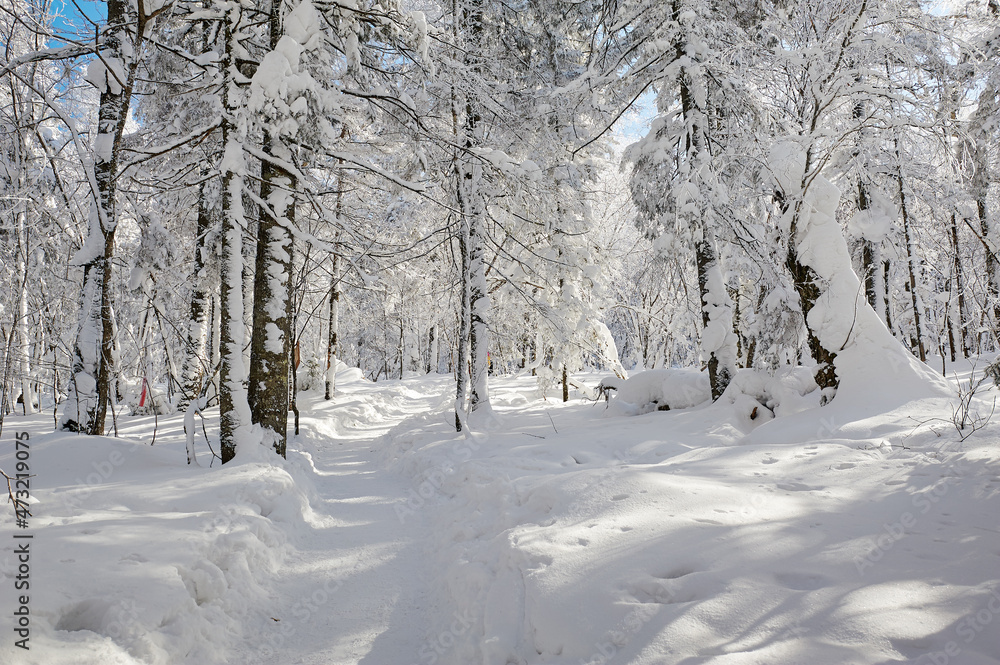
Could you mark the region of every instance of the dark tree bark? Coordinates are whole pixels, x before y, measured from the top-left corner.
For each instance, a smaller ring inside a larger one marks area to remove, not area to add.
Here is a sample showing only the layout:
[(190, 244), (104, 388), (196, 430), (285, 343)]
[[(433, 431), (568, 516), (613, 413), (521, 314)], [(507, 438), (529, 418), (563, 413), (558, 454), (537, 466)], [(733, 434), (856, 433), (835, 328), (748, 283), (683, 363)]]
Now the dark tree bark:
[[(813, 269), (801, 263), (798, 258), (797, 252), (790, 248), (786, 260), (786, 266), (792, 276), (795, 289), (799, 296), (800, 305), (804, 319), (808, 320), (809, 313), (815, 305), (821, 293), (817, 280), (817, 275)], [(807, 325), (807, 342), (813, 359), (818, 365), (815, 376), (816, 383), (821, 390), (836, 390), (839, 386), (839, 378), (836, 373), (834, 362), (836, 358), (836, 353), (824, 347), (810, 326)], [(795, 221), (792, 222), (791, 237), (795, 237)]]
[[(712, 313), (718, 311), (717, 303), (712, 302), (711, 272), (718, 269), (718, 262), (713, 243), (713, 236), (707, 216), (707, 209), (702, 204), (699, 216), (684, 220), (695, 227), (695, 259), (697, 271), (703, 330), (713, 324)], [(687, 130), (678, 149), (683, 153), (682, 159), (689, 164), (698, 164), (703, 158), (702, 152), (708, 150), (706, 134), (709, 130), (707, 109), (699, 108), (691, 91), (690, 73), (683, 67), (678, 75), (679, 96), (683, 118), (687, 126)], [(720, 362), (719, 349), (708, 349), (707, 366), (713, 402), (722, 395), (732, 378), (732, 367)], [(687, 58), (688, 40), (682, 36), (675, 44), (675, 54), (679, 61)], [(679, 21), (683, 8), (682, 0), (673, 0), (672, 11), (674, 18)], [(713, 297), (729, 297), (726, 292)]]
[[(261, 186), (260, 199), (269, 205), (262, 206), (258, 229), (254, 284), (254, 301), (248, 398), (254, 422), (260, 424), (277, 453), (286, 456), (289, 401), (289, 360), (291, 349), (291, 300), (290, 296), (292, 240), (291, 228), (294, 223), (296, 177), (282, 165), (291, 162), (292, 153), (279, 135), (269, 133), (265, 136), (264, 151), (266, 156), (261, 165)], [(282, 2), (273, 0), (269, 14), (270, 48), (275, 49), (283, 34)]]
[(329, 294), (329, 323), (327, 345), (327, 367), (324, 398), (329, 401), (335, 395), (335, 376), (337, 359), (338, 341), (340, 287), (339, 264), (339, 251), (334, 251), (331, 258), (331, 284)]

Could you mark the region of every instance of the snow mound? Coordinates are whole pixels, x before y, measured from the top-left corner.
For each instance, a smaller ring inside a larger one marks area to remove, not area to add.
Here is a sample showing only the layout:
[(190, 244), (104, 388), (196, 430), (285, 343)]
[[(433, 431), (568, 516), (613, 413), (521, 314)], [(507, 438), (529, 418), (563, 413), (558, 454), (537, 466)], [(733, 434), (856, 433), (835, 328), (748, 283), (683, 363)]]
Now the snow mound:
[(773, 419), (794, 414), (819, 405), (819, 396), (812, 368), (800, 367), (786, 367), (773, 374), (759, 370), (744, 369), (737, 372), (721, 398), (734, 406), (740, 420), (747, 430)]
[(625, 381), (612, 376), (601, 380), (601, 388), (614, 388), (615, 394), (606, 412), (607, 416), (636, 415), (656, 410), (683, 409), (699, 405), (711, 399), (708, 375), (695, 369), (671, 369), (648, 370), (634, 375)]
[[(309, 504), (303, 479), (294, 479), (275, 456), (263, 463), (233, 463), (211, 469), (187, 465), (180, 445), (162, 445), (165, 435), (152, 448), (143, 441), (40, 432), (31, 436), (31, 468), (38, 469), (37, 484), (32, 488), (39, 501), (31, 523), (33, 534), (31, 601), (33, 617), (30, 652), (14, 649), (9, 639), (0, 648), (0, 663), (93, 665), (120, 664), (170, 665), (183, 662), (211, 664), (227, 662), (230, 649), (242, 638), (242, 619), (254, 608), (269, 602), (271, 578), (282, 564), (291, 536), (301, 528)], [(0, 611), (10, 617), (12, 594), (2, 594)], [(12, 578), (17, 569), (3, 564), (0, 577)], [(12, 528), (10, 511), (5, 511), (0, 523)], [(11, 454), (0, 457), (0, 466), (7, 467)], [(3, 585), (13, 585), (12, 579), (0, 579)]]

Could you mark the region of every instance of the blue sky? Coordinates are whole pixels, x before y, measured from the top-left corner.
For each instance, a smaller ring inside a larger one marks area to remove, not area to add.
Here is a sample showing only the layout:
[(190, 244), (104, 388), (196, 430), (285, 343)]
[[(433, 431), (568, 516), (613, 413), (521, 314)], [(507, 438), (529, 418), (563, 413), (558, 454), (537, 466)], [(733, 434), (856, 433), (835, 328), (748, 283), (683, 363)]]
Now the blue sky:
[(75, 6), (72, 0), (53, 0), (52, 10), (57, 16), (53, 23), (53, 31), (57, 34), (61, 34), (73, 39), (93, 35), (94, 27), (84, 17), (98, 23), (103, 23), (107, 14), (106, 2), (95, 2), (88, 0), (77, 0)]
[(613, 137), (618, 143), (618, 150), (621, 150), (642, 138), (649, 130), (650, 123), (656, 114), (655, 101), (655, 94), (651, 91), (647, 91), (636, 101), (635, 105), (620, 118), (613, 128)]

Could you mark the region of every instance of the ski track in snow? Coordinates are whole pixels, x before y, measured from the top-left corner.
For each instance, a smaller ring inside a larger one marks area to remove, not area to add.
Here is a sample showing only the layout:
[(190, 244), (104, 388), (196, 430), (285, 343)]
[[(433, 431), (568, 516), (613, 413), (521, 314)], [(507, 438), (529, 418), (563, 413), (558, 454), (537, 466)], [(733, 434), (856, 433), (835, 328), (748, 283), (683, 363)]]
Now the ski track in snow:
[[(399, 388), (374, 385), (337, 397), (331, 406), (315, 401), (303, 419), (302, 435), (298, 438), (293, 460), (309, 465), (317, 495), (312, 501), (313, 515), (308, 520), (310, 528), (296, 539), (294, 553), (285, 560), (272, 586), (276, 591), (273, 604), (254, 616), (244, 627), (247, 640), (230, 662), (247, 664), (366, 665), (409, 662), (405, 654), (412, 654), (414, 662), (426, 632), (425, 550), (430, 541), (424, 522), (416, 518), (401, 523), (393, 506), (404, 501), (411, 484), (406, 478), (384, 470), (378, 451), (383, 436), (392, 428), (439, 403), (440, 399)], [(373, 397), (383, 408), (374, 414), (366, 397)]]

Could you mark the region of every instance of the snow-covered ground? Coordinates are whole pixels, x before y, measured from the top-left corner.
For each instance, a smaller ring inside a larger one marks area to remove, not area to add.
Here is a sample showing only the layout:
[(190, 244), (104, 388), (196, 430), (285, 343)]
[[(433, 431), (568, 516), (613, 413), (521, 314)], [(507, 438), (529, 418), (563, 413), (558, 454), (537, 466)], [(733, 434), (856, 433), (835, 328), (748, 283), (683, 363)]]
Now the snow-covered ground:
[[(954, 395), (851, 399), (843, 393), (823, 410), (805, 410), (819, 395), (786, 399), (774, 420), (750, 418), (746, 396), (681, 410), (606, 409), (604, 402), (540, 400), (532, 377), (492, 380), (493, 402), (502, 427), (469, 435), (454, 433), (452, 379), (438, 376), (374, 383), (343, 372), (335, 402), (302, 396), (302, 434), (290, 445), (288, 461), (243, 455), (221, 469), (198, 438), (199, 467), (186, 466), (180, 416), (159, 419), (152, 447), (153, 417), (118, 417), (119, 439), (52, 434), (52, 416), (7, 417), (2, 437), (0, 468), (14, 470), (14, 432), (29, 431), (33, 511), (29, 529), (17, 529), (9, 508), (0, 517), (5, 542), (0, 553), (0, 663), (59, 665), (166, 663), (427, 665), (749, 663), (981, 665), (1000, 661), (1000, 417), (962, 442), (949, 421)], [(18, 565), (13, 535), (30, 534), (30, 652), (14, 647)], [(997, 389), (989, 388), (975, 408), (988, 414)], [(592, 386), (602, 377), (579, 377)]]

